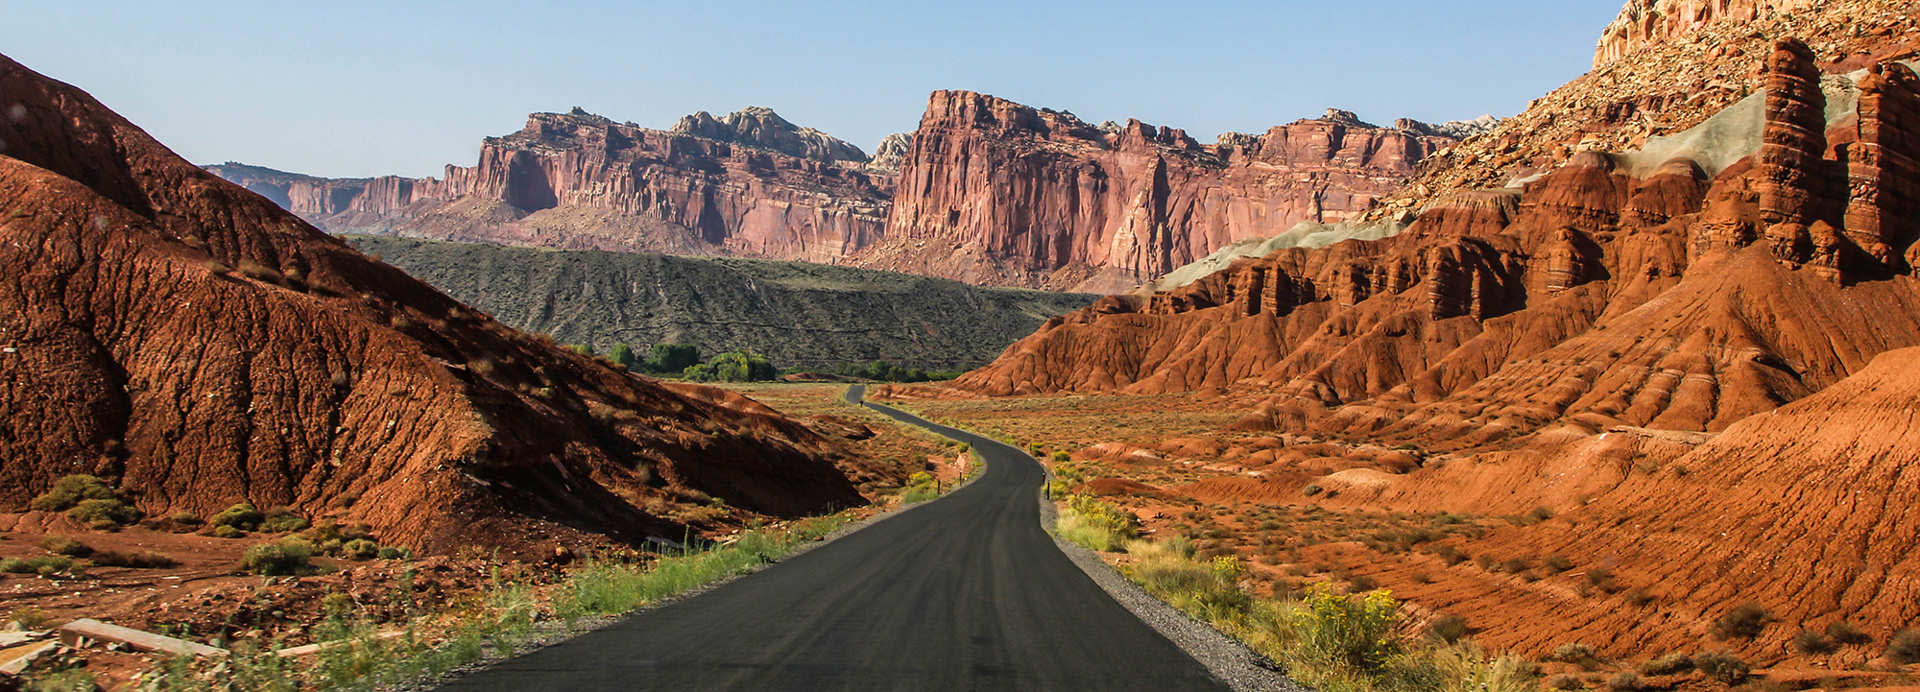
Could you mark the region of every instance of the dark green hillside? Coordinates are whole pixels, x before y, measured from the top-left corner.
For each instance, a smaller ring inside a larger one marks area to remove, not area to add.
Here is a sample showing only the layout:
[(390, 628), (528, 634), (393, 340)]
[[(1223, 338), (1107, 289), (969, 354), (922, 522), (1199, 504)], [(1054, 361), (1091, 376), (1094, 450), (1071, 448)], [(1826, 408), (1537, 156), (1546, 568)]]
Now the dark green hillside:
[(515, 327), (551, 334), (561, 342), (587, 344), (603, 355), (622, 342), (643, 353), (656, 342), (697, 344), (703, 357), (725, 351), (750, 350), (762, 353), (780, 368), (830, 369), (838, 365), (879, 360), (930, 370), (967, 368), (987, 362), (1050, 317), (1085, 306), (1096, 296), (973, 286), (946, 280), (817, 264), (729, 258), (698, 258), (650, 254), (551, 250), (367, 236), (347, 236), (351, 243)]

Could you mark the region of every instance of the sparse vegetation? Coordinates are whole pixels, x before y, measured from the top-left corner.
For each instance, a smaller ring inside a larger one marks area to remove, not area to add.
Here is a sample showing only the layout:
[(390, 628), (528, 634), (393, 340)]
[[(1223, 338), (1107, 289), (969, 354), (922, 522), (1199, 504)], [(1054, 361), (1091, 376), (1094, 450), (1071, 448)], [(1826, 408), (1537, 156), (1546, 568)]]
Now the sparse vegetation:
[(1682, 673), (1692, 669), (1694, 665), (1690, 656), (1680, 652), (1672, 652), (1642, 663), (1638, 668), (1639, 672), (1646, 675), (1672, 675)]
[(731, 351), (716, 355), (707, 362), (686, 368), (681, 374), (688, 379), (698, 381), (742, 382), (769, 381), (778, 377), (778, 369), (763, 356), (753, 352), (743, 351)]
[(257, 526), (257, 530), (267, 533), (287, 533), (304, 530), (309, 527), (310, 523), (307, 519), (288, 507), (276, 507), (267, 511)]
[(126, 553), (115, 551), (100, 551), (93, 554), (91, 560), (95, 565), (111, 567), (140, 568), (164, 568), (177, 566), (179, 562), (167, 556), (153, 551), (140, 550)]
[(1138, 533), (1138, 520), (1127, 512), (1091, 496), (1075, 495), (1068, 499), (1067, 506), (1060, 511), (1056, 531), (1062, 538), (1092, 550), (1107, 552), (1125, 550)]
[(1448, 643), (1454, 643), (1468, 636), (1471, 631), (1465, 618), (1458, 615), (1441, 615), (1428, 624), (1428, 634), (1435, 639)]
[(1799, 652), (1811, 655), (1823, 655), (1832, 653), (1839, 647), (1833, 639), (1821, 632), (1809, 629), (1801, 631), (1792, 638), (1792, 646)]
[(254, 531), (259, 530), (266, 517), (250, 503), (240, 502), (214, 515), (210, 520), (210, 525), (216, 528), (225, 527), (243, 531)]
[(111, 529), (140, 520), (141, 513), (118, 499), (87, 499), (67, 510), (66, 514), (75, 520), (86, 524), (91, 528), (98, 530)]
[(936, 478), (928, 472), (920, 471), (912, 474), (909, 478), (901, 493), (901, 502), (907, 504), (923, 502), (936, 498), (939, 494), (939, 485)]
[(1708, 677), (1728, 685), (1738, 684), (1746, 679), (1750, 672), (1750, 667), (1748, 663), (1730, 654), (1722, 652), (1701, 652), (1691, 658), (1692, 666)]
[(75, 474), (62, 477), (47, 491), (35, 497), (30, 504), (30, 509), (48, 512), (66, 511), (87, 500), (119, 500), (118, 494), (102, 480), (90, 475)]
[(52, 553), (70, 557), (85, 557), (93, 553), (93, 548), (73, 538), (60, 536), (47, 536), (41, 542), (41, 547)]
[(1837, 643), (1843, 645), (1862, 645), (1871, 643), (1873, 638), (1847, 621), (1836, 621), (1827, 626), (1825, 630), (1826, 634)]
[(243, 555), (241, 567), (246, 572), (262, 575), (292, 575), (301, 573), (310, 568), (310, 559), (314, 551), (311, 544), (299, 538), (287, 538), (276, 541), (250, 546)]
[(1920, 630), (1906, 629), (1897, 633), (1892, 637), (1885, 653), (1887, 658), (1898, 664), (1904, 665), (1916, 663), (1920, 663)]
[(1756, 602), (1750, 601), (1735, 607), (1716, 620), (1714, 628), (1715, 634), (1724, 639), (1753, 639), (1761, 633), (1772, 617), (1767, 610)]

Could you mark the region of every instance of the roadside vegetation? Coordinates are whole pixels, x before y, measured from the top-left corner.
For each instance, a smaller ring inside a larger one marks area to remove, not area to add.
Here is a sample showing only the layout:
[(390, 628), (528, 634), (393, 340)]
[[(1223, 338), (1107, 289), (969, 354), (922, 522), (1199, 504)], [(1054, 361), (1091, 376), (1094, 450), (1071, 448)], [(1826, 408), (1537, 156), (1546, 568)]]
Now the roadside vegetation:
[(1181, 536), (1160, 540), (1137, 540), (1137, 523), (1123, 510), (1089, 495), (1074, 495), (1066, 500), (1057, 529), (1061, 537), (1098, 552), (1125, 552), (1119, 571), (1159, 599), (1243, 642), (1286, 667), (1287, 674), (1316, 689), (1337, 692), (1472, 690), (1487, 692), (1519, 692), (1537, 689), (1537, 672), (1532, 664), (1516, 657), (1488, 655), (1465, 636), (1464, 623), (1436, 620), (1430, 637), (1413, 636), (1400, 603), (1386, 590), (1351, 589), (1343, 594), (1324, 582), (1308, 587), (1305, 592), (1272, 599), (1253, 598), (1241, 585), (1247, 570), (1236, 556), (1202, 557), (1188, 538)]
[[(601, 560), (571, 570), (558, 583), (547, 585), (506, 580), (496, 574), (494, 583), (459, 607), (443, 612), (415, 612), (399, 627), (378, 625), (348, 598), (329, 599), (325, 621), (316, 627), (317, 652), (303, 656), (282, 656), (279, 643), (264, 647), (236, 646), (231, 656), (218, 663), (179, 657), (162, 662), (139, 683), (140, 690), (358, 690), (413, 683), (434, 678), (460, 666), (515, 653), (538, 639), (561, 635), (579, 626), (583, 618), (624, 614), (757, 569), (841, 528), (852, 516), (844, 513), (802, 520), (786, 526), (750, 529), (729, 540), (709, 546), (681, 548), (635, 560)], [(404, 580), (389, 596), (412, 607), (413, 588)], [(83, 671), (57, 673), (62, 681), (85, 683)]]

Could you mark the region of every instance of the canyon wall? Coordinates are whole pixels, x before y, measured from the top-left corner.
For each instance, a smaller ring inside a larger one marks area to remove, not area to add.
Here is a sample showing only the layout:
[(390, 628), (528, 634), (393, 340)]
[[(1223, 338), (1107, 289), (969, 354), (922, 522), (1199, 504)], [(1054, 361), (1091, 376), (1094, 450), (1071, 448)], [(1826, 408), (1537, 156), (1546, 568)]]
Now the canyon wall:
[(1369, 207), (1378, 197), (1393, 190), (1424, 158), (1455, 141), (1424, 125), (1404, 120), (1399, 128), (1374, 128), (1341, 111), (1273, 128), (1260, 135), (1229, 133), (1204, 146), (1181, 130), (1137, 122), (1095, 127), (1068, 113), (1030, 107), (976, 92), (935, 91), (902, 165), (884, 240), (853, 260), (862, 266), (936, 275), (976, 282), (1115, 291), (1188, 263), (1232, 241), (1279, 234), (1301, 221), (1336, 221)]
[(1707, 24), (1719, 21), (1754, 21), (1774, 14), (1806, 9), (1814, 4), (1814, 0), (1630, 0), (1613, 22), (1608, 25), (1597, 45), (1593, 66), (1600, 67), (1651, 45), (1686, 37)]

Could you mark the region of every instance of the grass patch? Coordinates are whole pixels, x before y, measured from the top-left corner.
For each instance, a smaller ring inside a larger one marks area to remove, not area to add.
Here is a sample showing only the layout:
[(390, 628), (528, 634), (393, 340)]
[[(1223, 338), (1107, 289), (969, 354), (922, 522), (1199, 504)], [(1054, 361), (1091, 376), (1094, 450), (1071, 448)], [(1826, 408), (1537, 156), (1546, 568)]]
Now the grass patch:
[(1133, 515), (1110, 504), (1087, 495), (1075, 495), (1068, 498), (1067, 506), (1060, 511), (1055, 530), (1061, 538), (1095, 551), (1109, 552), (1125, 550), (1138, 534), (1138, 521)]

